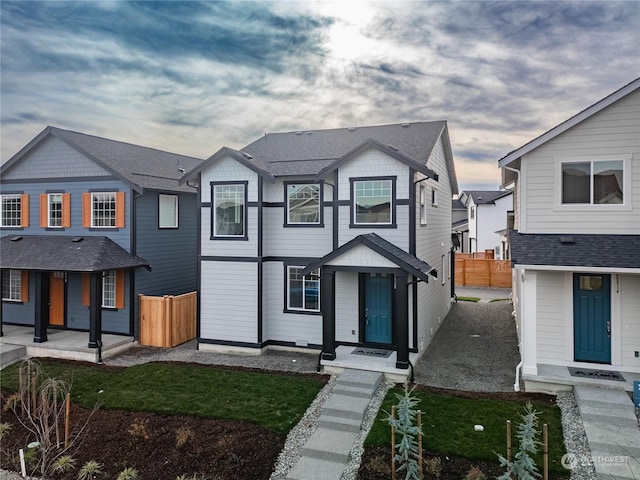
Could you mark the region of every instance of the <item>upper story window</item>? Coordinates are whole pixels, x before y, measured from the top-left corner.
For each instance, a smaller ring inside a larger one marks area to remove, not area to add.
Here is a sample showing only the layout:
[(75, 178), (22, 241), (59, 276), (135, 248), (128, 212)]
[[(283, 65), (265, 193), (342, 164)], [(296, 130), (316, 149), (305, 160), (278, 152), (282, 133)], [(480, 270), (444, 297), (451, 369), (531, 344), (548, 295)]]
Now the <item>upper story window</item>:
[(624, 204), (624, 160), (612, 160), (610, 161), (571, 162), (561, 164), (562, 174), (562, 184), (561, 188), (562, 204)]
[(28, 227), (29, 208), (28, 195), (24, 194), (5, 194), (0, 196), (1, 202), (1, 227)]
[(352, 215), (352, 222), (351, 226), (369, 226), (374, 225), (378, 227), (382, 227), (386, 226), (393, 227), (395, 220), (395, 204), (394, 200), (395, 192), (395, 178), (385, 177), (369, 178), (351, 179), (352, 185), (352, 197), (351, 201)]
[(122, 228), (126, 225), (124, 221), (125, 215), (125, 192), (91, 192), (83, 194), (83, 227), (88, 228)]
[(475, 208), (473, 205), (470, 209), (470, 219), (474, 219), (475, 217)]
[(299, 273), (305, 268), (300, 266), (287, 266), (287, 309), (305, 311), (316, 312), (320, 312), (320, 278), (318, 268), (306, 276), (303, 276)]
[(71, 226), (70, 215), (70, 193), (59, 193), (54, 193), (40, 194), (40, 226), (43, 228), (67, 228)]
[(212, 184), (213, 208), (213, 238), (232, 239), (247, 239), (246, 224), (246, 220), (247, 182), (243, 183), (234, 183)]
[(420, 220), (420, 225), (427, 225), (427, 213), (426, 204), (427, 190), (427, 186), (421, 183), (420, 188), (420, 214), (419, 212)]
[(56, 193), (54, 194), (48, 194), (48, 227), (62, 227), (62, 193)]
[(2, 270), (2, 300), (7, 301), (24, 302), (28, 301), (27, 297), (28, 283), (28, 275), (26, 271), (14, 270)]
[(320, 184), (316, 183), (304, 183), (286, 184), (286, 225), (321, 225), (321, 191)]
[(178, 228), (178, 195), (173, 195), (159, 194), (159, 207), (158, 224), (159, 228)]
[(436, 189), (434, 188), (433, 187), (431, 194), (431, 200), (432, 206), (438, 206), (438, 193)]

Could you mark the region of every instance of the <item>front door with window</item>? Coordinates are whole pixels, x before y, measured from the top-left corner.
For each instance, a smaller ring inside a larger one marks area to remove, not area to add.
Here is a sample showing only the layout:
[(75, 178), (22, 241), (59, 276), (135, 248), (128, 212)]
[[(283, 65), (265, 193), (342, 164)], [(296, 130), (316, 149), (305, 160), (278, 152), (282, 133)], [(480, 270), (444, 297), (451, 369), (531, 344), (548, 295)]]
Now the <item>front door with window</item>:
[(366, 274), (365, 279), (365, 342), (369, 343), (392, 344), (393, 283), (393, 276), (389, 274)]
[(50, 272), (49, 299), (49, 324), (56, 326), (64, 326), (65, 295), (65, 272)]
[(611, 314), (610, 275), (574, 274), (574, 353), (575, 361), (602, 363), (611, 363)]

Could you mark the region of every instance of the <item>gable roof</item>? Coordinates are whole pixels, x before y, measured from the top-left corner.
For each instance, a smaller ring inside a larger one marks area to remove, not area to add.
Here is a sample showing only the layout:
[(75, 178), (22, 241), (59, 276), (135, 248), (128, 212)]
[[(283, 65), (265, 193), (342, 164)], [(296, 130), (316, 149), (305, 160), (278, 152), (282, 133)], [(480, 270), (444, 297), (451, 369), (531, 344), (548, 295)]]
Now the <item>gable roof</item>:
[(146, 260), (130, 254), (110, 239), (102, 236), (90, 236), (80, 237), (53, 235), (9, 235), (0, 238), (0, 267), (6, 269), (42, 271), (95, 272), (143, 267), (151, 268)]
[(536, 148), (552, 139), (593, 115), (640, 88), (640, 78), (638, 78), (580, 112), (567, 120), (556, 126), (517, 149), (509, 153), (498, 161), (499, 167), (501, 168), (508, 165)]
[(268, 166), (260, 158), (255, 158), (249, 154), (232, 149), (228, 147), (223, 147), (206, 160), (198, 165), (193, 169), (187, 172), (182, 179), (181, 183), (194, 179), (202, 170), (216, 163), (226, 157), (230, 157), (252, 170), (265, 179), (271, 182), (275, 182), (275, 177), (267, 170)]
[(49, 136), (56, 137), (68, 145), (96, 163), (116, 177), (128, 184), (138, 192), (147, 189), (195, 193), (195, 188), (180, 184), (180, 180), (184, 172), (193, 169), (196, 165), (203, 163), (201, 159), (141, 146), (49, 126), (10, 159), (0, 169), (0, 173), (4, 174), (45, 139)]
[[(468, 191), (466, 190), (461, 193), (465, 194), (465, 198), (471, 198), (476, 205), (491, 204), (495, 204), (495, 201), (506, 196), (513, 194), (513, 191), (509, 190), (480, 190)], [(468, 201), (466, 203), (468, 206)]]
[(452, 199), (452, 210), (466, 210), (466, 207), (462, 201), (458, 198), (456, 199)]
[(428, 274), (437, 277), (437, 271), (425, 262), (412, 255), (374, 233), (366, 233), (358, 236), (326, 255), (322, 258), (313, 262), (302, 270), (301, 275), (307, 275), (312, 271), (328, 263), (333, 259), (343, 254), (358, 245), (364, 245), (386, 258), (397, 265), (402, 269), (419, 279), (428, 282)]
[(510, 230), (509, 237), (511, 248), (511, 257), (514, 265), (575, 266), (580, 267), (627, 268), (640, 269), (640, 235), (573, 234), (522, 234)]

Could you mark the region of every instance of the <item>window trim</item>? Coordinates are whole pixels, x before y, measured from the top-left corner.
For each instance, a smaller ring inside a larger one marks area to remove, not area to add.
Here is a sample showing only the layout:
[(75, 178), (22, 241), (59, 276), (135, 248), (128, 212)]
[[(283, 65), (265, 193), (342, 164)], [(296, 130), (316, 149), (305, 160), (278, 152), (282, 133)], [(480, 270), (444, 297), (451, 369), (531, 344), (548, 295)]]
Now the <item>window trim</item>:
[[(244, 241), (248, 240), (248, 181), (222, 181), (218, 182), (210, 182), (211, 200), (211, 224), (210, 239), (212, 240), (229, 241)], [(231, 185), (242, 185), (244, 190), (243, 203), (243, 235), (215, 235), (216, 223), (216, 213), (215, 190), (217, 186), (229, 186)]]
[(441, 257), (441, 284), (444, 285), (445, 285), (446, 281), (445, 275), (446, 267), (446, 258), (444, 254)]
[(438, 207), (438, 192), (436, 188), (434, 187), (432, 188), (431, 197), (431, 203), (433, 207)]
[[(397, 176), (379, 176), (377, 177), (353, 177), (349, 178), (350, 186), (350, 228), (365, 228), (369, 229), (374, 228), (397, 228), (396, 220), (397, 192), (396, 188)], [(356, 223), (356, 201), (355, 188), (357, 183), (362, 182), (367, 182), (370, 181), (391, 181), (391, 190), (390, 223)]]
[[(324, 191), (324, 182), (322, 181), (302, 180), (304, 181), (287, 181), (283, 182), (284, 188), (284, 227), (301, 228), (324, 228), (324, 209), (323, 205)], [(318, 185), (319, 191), (319, 201), (318, 210), (319, 208), (318, 222), (311, 223), (309, 222), (291, 222), (289, 214), (290, 209), (289, 204), (289, 200), (288, 187), (291, 185)]]
[(421, 182), (419, 190), (419, 220), (421, 226), (427, 226), (427, 210), (426, 206), (427, 186)]
[[(9, 278), (7, 283), (10, 295), (15, 292), (17, 298), (4, 297), (3, 292), (0, 292), (1, 302), (20, 303), (24, 303), (28, 301), (28, 273), (27, 271), (12, 269), (3, 269), (1, 274), (7, 274)], [(2, 281), (3, 289), (6, 283)]]
[[(88, 228), (94, 230), (116, 230), (121, 228), (125, 228), (125, 220), (126, 212), (125, 208), (126, 196), (125, 192), (111, 189), (93, 189), (82, 194), (82, 222), (83, 228)], [(113, 226), (108, 226), (102, 225), (98, 226), (94, 225), (93, 197), (97, 194), (113, 194), (115, 199), (115, 221)]]
[[(21, 192), (8, 192), (0, 194), (0, 228), (7, 229), (19, 229), (29, 227), (28, 219), (29, 221), (29, 195)], [(18, 198), (19, 206), (18, 210), (19, 214), (18, 225), (4, 225), (4, 207), (5, 203), (4, 200), (8, 197)]]
[[(320, 269), (317, 269), (318, 295), (318, 309), (311, 309), (291, 307), (290, 304), (290, 269), (295, 268), (300, 269), (304, 269), (305, 265), (285, 264), (284, 267), (284, 313), (288, 313), (312, 315), (321, 315), (321, 292), (320, 273)], [(304, 283), (308, 276), (303, 276), (303, 292), (304, 290)], [(305, 302), (305, 297), (303, 294), (303, 306)]]
[[(162, 193), (158, 195), (158, 229), (166, 230), (167, 229), (179, 229), (179, 195), (173, 194), (162, 194)], [(162, 197), (169, 198), (173, 198), (175, 211), (174, 212), (174, 224), (165, 226), (161, 224), (161, 220), (162, 216), (161, 214), (162, 202)]]
[[(47, 200), (47, 228), (52, 228), (59, 229), (63, 228), (64, 203), (63, 194), (62, 192), (51, 192), (46, 194)], [(52, 209), (51, 211), (52, 197), (54, 195), (59, 195), (60, 215), (59, 222), (60, 220), (60, 225), (52, 225), (52, 215), (51, 217)]]

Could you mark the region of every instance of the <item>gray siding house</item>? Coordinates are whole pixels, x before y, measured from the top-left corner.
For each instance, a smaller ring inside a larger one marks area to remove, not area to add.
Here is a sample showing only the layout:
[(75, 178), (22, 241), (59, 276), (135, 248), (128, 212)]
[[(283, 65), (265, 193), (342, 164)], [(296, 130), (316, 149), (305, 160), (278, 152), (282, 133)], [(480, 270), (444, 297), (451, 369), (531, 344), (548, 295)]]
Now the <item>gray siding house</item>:
[(52, 127), (48, 127), (2, 166), (0, 183), (1, 215), (0, 234), (2, 245), (0, 256), (2, 299), (0, 321), (5, 324), (34, 326), (34, 342), (47, 342), (47, 328), (89, 331), (89, 347), (96, 347), (103, 332), (138, 337), (137, 294), (155, 295), (180, 294), (195, 290), (197, 286), (197, 208), (195, 187), (179, 183), (185, 170), (190, 170), (202, 162), (198, 159)]
[(224, 147), (182, 179), (199, 183), (200, 239), (199, 251), (200, 285), (198, 348), (258, 353), (265, 348), (300, 348), (321, 351), (321, 361), (326, 369), (360, 346), (390, 352), (391, 369), (406, 372), (410, 361), (423, 352), (451, 306), (451, 198), (457, 187), (446, 121), (268, 134), (239, 150)]

